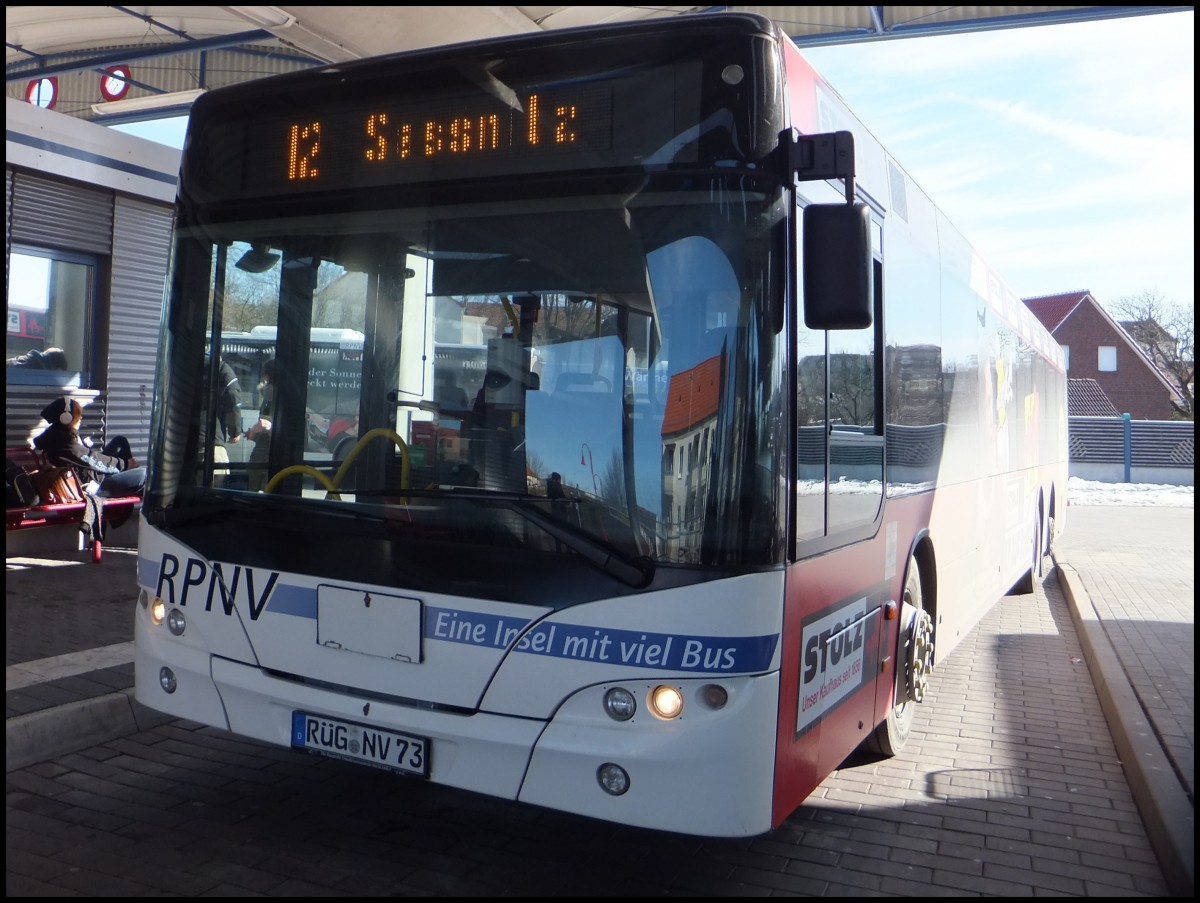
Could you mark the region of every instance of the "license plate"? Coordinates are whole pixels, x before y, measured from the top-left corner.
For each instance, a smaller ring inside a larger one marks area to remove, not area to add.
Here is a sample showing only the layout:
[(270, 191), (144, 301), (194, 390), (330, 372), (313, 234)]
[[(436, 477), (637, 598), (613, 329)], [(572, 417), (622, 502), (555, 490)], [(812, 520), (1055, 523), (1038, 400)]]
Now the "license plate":
[(425, 777), (429, 775), (429, 739), (390, 730), (302, 712), (294, 710), (292, 720), (292, 746), (328, 756)]

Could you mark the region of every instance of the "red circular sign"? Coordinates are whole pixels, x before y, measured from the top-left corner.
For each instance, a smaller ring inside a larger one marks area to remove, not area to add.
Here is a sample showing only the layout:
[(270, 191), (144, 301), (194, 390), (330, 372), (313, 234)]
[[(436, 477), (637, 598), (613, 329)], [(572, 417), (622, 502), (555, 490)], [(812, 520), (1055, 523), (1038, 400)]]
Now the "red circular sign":
[(58, 87), (57, 78), (49, 77), (30, 81), (27, 85), (25, 97), (27, 103), (46, 109), (51, 109), (55, 106), (58, 96)]
[(119, 65), (106, 68), (105, 72), (100, 81), (100, 91), (105, 100), (112, 101), (121, 99), (128, 93), (130, 73), (129, 66)]

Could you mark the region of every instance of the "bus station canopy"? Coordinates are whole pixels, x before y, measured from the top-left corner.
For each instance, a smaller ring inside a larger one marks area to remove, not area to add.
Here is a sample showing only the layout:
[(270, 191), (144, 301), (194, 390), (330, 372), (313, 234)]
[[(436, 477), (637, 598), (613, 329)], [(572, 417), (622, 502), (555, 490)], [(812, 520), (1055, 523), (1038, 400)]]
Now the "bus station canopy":
[[(546, 30), (713, 11), (750, 12), (773, 18), (800, 45), (844, 43), (1058, 23), (1191, 9), (1187, 7), (1137, 6), (746, 6), (703, 6), (12, 6), (6, 7), (6, 78), (8, 95), (25, 99), (32, 86), (53, 78), (54, 109), (71, 116), (113, 122), (160, 117), (184, 110), (199, 91), (295, 69), (444, 44)], [(108, 72), (123, 80), (102, 82)]]

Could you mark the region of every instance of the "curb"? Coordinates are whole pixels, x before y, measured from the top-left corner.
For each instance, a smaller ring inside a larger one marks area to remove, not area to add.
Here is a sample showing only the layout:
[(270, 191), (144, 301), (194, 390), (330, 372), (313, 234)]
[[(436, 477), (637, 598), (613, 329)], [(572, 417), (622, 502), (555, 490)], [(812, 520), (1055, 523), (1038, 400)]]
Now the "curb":
[(1070, 565), (1055, 560), (1060, 586), (1066, 596), (1097, 694), (1131, 790), (1168, 885), (1174, 895), (1193, 897), (1195, 889), (1194, 866), (1195, 851), (1194, 809), (1149, 722), (1100, 621), (1078, 574)]
[(116, 739), (173, 720), (137, 703), (131, 689), (91, 699), (80, 700), (48, 709), (6, 719), (6, 773)]

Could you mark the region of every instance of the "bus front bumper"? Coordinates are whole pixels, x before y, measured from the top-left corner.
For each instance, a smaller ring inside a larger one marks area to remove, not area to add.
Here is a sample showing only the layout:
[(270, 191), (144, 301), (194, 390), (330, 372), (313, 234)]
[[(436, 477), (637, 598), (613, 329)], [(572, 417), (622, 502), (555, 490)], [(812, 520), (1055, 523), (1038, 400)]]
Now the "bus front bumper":
[[(610, 683), (583, 688), (567, 698), (549, 721), (488, 712), (462, 713), (395, 703), (288, 679), (198, 650), (186, 651), (136, 618), (136, 699), (150, 708), (277, 746), (291, 747), (298, 712), (329, 722), (422, 740), (427, 752), (427, 778), (439, 784), (629, 825), (703, 836), (753, 836), (770, 830), (778, 693), (778, 672), (723, 681), (731, 690), (729, 705), (720, 712), (702, 712), (695, 699), (709, 678), (674, 680), (689, 701), (679, 718), (664, 721), (643, 710), (627, 722), (617, 722), (604, 713), (602, 699)], [(617, 795), (601, 781), (601, 770), (615, 766), (627, 777), (627, 788)], [(158, 677), (165, 666), (171, 669), (175, 689), (168, 694)], [(639, 681), (622, 682), (640, 693)]]

